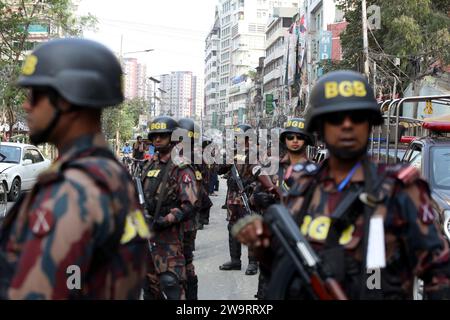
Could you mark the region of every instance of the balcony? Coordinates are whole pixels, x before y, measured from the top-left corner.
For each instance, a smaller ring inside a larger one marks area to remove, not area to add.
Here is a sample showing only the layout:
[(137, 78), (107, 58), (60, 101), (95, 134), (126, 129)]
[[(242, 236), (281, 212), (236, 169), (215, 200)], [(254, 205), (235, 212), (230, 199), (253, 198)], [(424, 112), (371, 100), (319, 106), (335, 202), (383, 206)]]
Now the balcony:
[(264, 76), (263, 80), (264, 84), (265, 84), (274, 79), (280, 78), (282, 74), (281, 69), (282, 71), (282, 66), (280, 66), (275, 69), (271, 71), (271, 72)]
[(287, 32), (287, 28), (286, 28), (281, 27), (277, 30), (266, 39), (266, 42), (268, 46), (272, 45), (278, 38), (283, 37), (285, 36)]
[(274, 50), (271, 54), (267, 55), (264, 61), (265, 66), (266, 66), (272, 61), (285, 55), (285, 46), (280, 46)]

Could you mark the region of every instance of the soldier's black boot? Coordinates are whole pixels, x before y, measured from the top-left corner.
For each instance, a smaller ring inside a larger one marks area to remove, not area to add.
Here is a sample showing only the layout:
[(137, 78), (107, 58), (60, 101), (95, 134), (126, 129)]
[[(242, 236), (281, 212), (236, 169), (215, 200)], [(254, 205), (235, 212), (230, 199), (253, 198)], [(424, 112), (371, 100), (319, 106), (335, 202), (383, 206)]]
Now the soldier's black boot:
[(234, 239), (231, 234), (230, 232), (232, 225), (230, 224), (228, 225), (229, 235), (229, 247), (231, 259), (231, 261), (227, 262), (220, 266), (219, 267), (220, 270), (241, 270), (241, 262), (240, 258), (241, 254), (241, 243)]
[(258, 263), (255, 261), (249, 261), (248, 267), (247, 268), (245, 272), (246, 275), (253, 275), (257, 274), (258, 270)]
[(231, 270), (241, 270), (241, 261), (239, 260), (232, 260), (225, 263), (220, 266), (219, 267), (220, 270), (228, 271)]
[(198, 280), (197, 276), (187, 277), (186, 288), (186, 300), (198, 300)]

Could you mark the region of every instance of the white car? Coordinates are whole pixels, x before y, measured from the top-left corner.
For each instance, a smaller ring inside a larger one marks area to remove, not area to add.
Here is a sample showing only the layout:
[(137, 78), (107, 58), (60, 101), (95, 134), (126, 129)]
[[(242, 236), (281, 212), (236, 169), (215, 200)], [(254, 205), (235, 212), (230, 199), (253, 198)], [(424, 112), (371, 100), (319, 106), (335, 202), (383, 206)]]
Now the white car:
[(2, 142), (0, 145), (0, 178), (2, 183), (8, 194), (8, 201), (15, 201), (19, 198), (21, 191), (26, 191), (31, 189), (35, 183), (39, 174), (50, 166), (51, 162), (50, 160), (44, 158), (42, 154), (37, 147), (29, 144)]

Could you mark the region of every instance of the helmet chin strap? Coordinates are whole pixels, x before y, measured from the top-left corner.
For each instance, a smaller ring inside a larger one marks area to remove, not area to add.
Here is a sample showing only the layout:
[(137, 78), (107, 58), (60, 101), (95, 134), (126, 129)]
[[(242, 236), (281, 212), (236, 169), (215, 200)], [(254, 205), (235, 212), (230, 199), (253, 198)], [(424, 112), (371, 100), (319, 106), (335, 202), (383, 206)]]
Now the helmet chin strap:
[(328, 145), (327, 146), (328, 151), (329, 149), (330, 154), (334, 155), (337, 158), (341, 160), (349, 160), (357, 158), (367, 153), (368, 144), (365, 145), (365, 146), (357, 150), (350, 151), (350, 150), (339, 148), (335, 148), (334, 146)]
[(54, 106), (55, 111), (51, 120), (47, 127), (43, 130), (39, 132), (32, 134), (30, 134), (30, 140), (32, 144), (37, 145), (42, 143), (47, 142), (52, 132), (59, 120), (61, 116), (62, 112), (59, 108), (55, 107)]
[(39, 132), (32, 134), (30, 134), (30, 140), (32, 144), (37, 145), (43, 143), (48, 142), (51, 134), (55, 128), (60, 118), (63, 113), (68, 113), (76, 111), (72, 109), (65, 111), (61, 110), (58, 105), (58, 98), (53, 96), (50, 97), (50, 102), (52, 106), (55, 111), (51, 120), (47, 127)]

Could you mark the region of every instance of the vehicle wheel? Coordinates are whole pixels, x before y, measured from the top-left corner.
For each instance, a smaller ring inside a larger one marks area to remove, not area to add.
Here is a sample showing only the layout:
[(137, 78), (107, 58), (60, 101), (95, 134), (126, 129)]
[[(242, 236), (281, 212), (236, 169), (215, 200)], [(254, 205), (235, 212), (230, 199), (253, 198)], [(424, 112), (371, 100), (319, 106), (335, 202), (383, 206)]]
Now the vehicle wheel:
[(10, 191), (8, 195), (8, 200), (13, 202), (17, 201), (20, 195), (21, 191), (21, 184), (20, 179), (16, 177), (13, 181), (11, 185)]
[(4, 183), (0, 183), (0, 218), (2, 218), (6, 216), (7, 208), (7, 198), (6, 187)]

